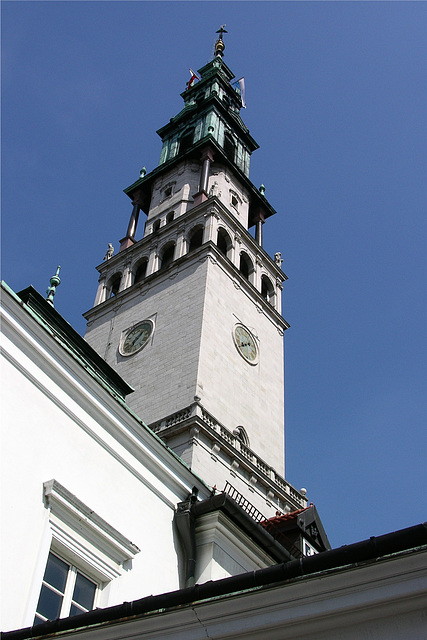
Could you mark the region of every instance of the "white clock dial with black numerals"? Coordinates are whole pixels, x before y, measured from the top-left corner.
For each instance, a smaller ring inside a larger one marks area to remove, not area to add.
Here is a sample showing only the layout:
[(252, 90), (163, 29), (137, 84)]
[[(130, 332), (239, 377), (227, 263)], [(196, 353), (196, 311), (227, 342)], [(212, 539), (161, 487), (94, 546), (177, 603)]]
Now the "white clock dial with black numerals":
[(258, 364), (258, 350), (255, 338), (247, 328), (239, 324), (234, 329), (233, 336), (235, 345), (240, 354), (249, 364), (254, 365)]

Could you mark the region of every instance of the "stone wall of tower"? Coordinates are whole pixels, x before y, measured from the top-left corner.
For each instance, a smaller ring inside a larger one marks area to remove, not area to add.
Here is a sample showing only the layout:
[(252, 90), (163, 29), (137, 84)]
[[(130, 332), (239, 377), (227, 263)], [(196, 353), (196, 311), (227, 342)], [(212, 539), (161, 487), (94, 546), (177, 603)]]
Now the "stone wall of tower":
[(249, 195), (247, 191), (228, 168), (223, 165), (217, 164), (213, 164), (209, 181), (209, 189), (211, 193), (219, 198), (219, 199), (229, 211), (239, 222), (246, 230), (248, 228), (249, 210)]
[[(193, 196), (198, 192), (200, 185), (201, 164), (197, 162), (184, 160), (156, 180), (153, 186), (151, 201), (144, 233), (144, 237), (153, 232), (153, 226), (158, 219), (161, 227), (165, 225), (165, 216), (173, 211), (175, 219), (183, 215), (194, 206)], [(249, 194), (231, 170), (219, 163), (214, 163), (211, 168), (208, 187), (209, 194), (217, 197), (244, 228), (248, 229), (249, 211)]]
[(153, 224), (156, 220), (161, 220), (163, 214), (173, 211), (176, 218), (186, 213), (187, 209), (193, 205), (193, 195), (199, 190), (200, 174), (200, 163), (192, 161), (186, 161), (184, 160), (156, 180), (153, 186), (152, 196), (146, 224), (145, 236), (152, 232)]
[[(280, 316), (250, 283), (242, 278), (235, 266), (211, 244), (207, 244), (175, 261), (167, 270), (153, 273), (145, 282), (129, 287), (89, 312), (86, 339), (136, 391), (128, 397), (128, 403), (148, 425), (190, 405), (196, 397), (214, 417), (231, 431), (242, 425), (249, 436), (251, 448), (280, 474), (284, 475), (283, 338), (284, 323)], [(153, 320), (155, 328), (149, 343), (139, 352), (130, 356), (121, 355), (119, 349), (123, 337), (130, 328), (145, 319)], [(234, 343), (233, 332), (237, 323), (243, 324), (256, 337), (260, 360), (253, 366), (240, 355)], [(147, 241), (141, 242), (141, 251)]]
[[(246, 283), (234, 277), (220, 259), (210, 258), (208, 264), (198, 379), (197, 395), (201, 396), (203, 405), (223, 424), (231, 430), (243, 425), (249, 437), (250, 447), (280, 474), (284, 475), (284, 414), (283, 329), (267, 310), (267, 306), (254, 301), (252, 290)], [(257, 365), (250, 365), (239, 353), (234, 343), (233, 332), (237, 323), (244, 324), (257, 339), (259, 358)]]
[[(155, 280), (140, 287), (136, 286), (126, 291), (126, 295), (109, 300), (87, 327), (86, 339), (105, 359), (136, 391), (127, 398), (128, 405), (148, 424), (193, 402), (196, 392), (197, 370), (204, 302), (207, 263), (192, 262), (184, 265), (178, 270), (174, 269), (158, 275)], [(119, 353), (119, 345), (124, 333), (135, 324), (149, 318), (154, 322), (155, 328), (149, 343), (138, 353), (125, 357)]]

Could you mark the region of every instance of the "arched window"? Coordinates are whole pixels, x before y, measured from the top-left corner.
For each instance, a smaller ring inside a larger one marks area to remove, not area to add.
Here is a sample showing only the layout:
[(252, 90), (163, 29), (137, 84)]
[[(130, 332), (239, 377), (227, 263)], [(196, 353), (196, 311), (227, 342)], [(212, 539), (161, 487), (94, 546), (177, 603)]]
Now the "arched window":
[(253, 267), (252, 262), (249, 257), (245, 252), (242, 252), (240, 256), (239, 271), (241, 272), (242, 276), (249, 280), (251, 275), (253, 271)]
[(138, 264), (135, 271), (134, 272), (134, 280), (133, 284), (136, 284), (144, 280), (146, 274), (148, 262), (148, 259), (145, 258), (140, 262)]
[(165, 269), (173, 262), (175, 249), (175, 245), (172, 243), (166, 245), (161, 254), (160, 261), (160, 269)]
[(231, 248), (231, 239), (228, 233), (224, 229), (220, 227), (217, 234), (217, 240), (216, 244), (221, 253), (227, 257)]
[(275, 294), (274, 287), (271, 281), (266, 275), (262, 275), (261, 280), (261, 294), (264, 299), (271, 304), (274, 305), (274, 300)]
[(239, 426), (232, 432), (235, 436), (241, 443), (247, 447), (249, 447), (249, 439), (246, 431), (243, 426)]
[(172, 211), (168, 213), (166, 217), (166, 224), (168, 224), (174, 220), (174, 211)]
[(153, 233), (157, 231), (160, 227), (160, 220), (156, 220), (153, 224)]
[(111, 298), (117, 294), (119, 290), (121, 281), (121, 275), (120, 273), (112, 276), (109, 281), (108, 289), (108, 293), (107, 297)]
[(193, 144), (194, 136), (194, 128), (191, 128), (184, 132), (179, 141), (179, 153), (183, 153)]
[(192, 230), (189, 236), (189, 239), (188, 252), (190, 252), (197, 248), (201, 246), (203, 241), (203, 227), (199, 227), (193, 230)]
[(235, 160), (235, 148), (236, 150), (235, 144), (231, 135), (227, 132), (226, 131), (224, 138), (224, 150), (226, 157), (232, 162), (236, 161)]

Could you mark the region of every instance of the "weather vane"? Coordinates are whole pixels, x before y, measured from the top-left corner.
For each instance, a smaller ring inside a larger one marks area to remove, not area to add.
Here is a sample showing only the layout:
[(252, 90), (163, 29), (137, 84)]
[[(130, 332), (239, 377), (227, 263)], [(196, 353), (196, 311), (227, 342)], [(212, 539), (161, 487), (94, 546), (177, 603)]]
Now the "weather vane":
[(226, 25), (224, 24), (215, 32), (219, 34), (219, 37), (215, 45), (215, 55), (218, 56), (218, 55), (222, 57), (224, 53), (225, 45), (223, 41), (223, 35), (224, 33), (228, 33), (226, 29), (225, 28)]

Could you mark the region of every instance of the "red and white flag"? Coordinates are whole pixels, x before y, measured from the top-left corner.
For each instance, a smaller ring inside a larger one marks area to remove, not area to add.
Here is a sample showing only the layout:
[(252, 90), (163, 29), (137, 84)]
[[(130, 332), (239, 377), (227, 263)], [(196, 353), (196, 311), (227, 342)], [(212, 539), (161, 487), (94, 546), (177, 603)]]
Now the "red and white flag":
[(189, 67), (190, 77), (191, 75), (189, 82), (188, 80), (187, 86), (186, 88), (188, 89), (193, 85), (195, 81), (200, 79), (196, 72), (195, 72), (190, 68)]

